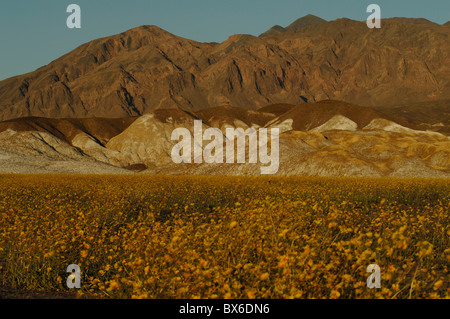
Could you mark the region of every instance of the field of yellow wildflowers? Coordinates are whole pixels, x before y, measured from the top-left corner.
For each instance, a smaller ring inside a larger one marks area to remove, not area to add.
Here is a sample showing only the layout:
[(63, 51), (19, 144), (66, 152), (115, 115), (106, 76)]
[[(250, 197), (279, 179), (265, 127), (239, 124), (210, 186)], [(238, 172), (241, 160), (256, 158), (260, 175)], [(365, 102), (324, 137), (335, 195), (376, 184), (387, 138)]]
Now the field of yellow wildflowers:
[[(250, 177), (125, 176), (29, 175), (0, 175), (0, 283), (12, 287), (50, 291), (66, 291), (67, 265), (76, 264), (81, 268), (81, 288), (77, 293), (102, 298), (448, 298), (450, 293), (449, 278), (450, 250), (450, 181), (445, 179), (298, 178)], [(368, 265), (374, 263), (381, 267), (381, 289), (369, 289), (366, 284)]]

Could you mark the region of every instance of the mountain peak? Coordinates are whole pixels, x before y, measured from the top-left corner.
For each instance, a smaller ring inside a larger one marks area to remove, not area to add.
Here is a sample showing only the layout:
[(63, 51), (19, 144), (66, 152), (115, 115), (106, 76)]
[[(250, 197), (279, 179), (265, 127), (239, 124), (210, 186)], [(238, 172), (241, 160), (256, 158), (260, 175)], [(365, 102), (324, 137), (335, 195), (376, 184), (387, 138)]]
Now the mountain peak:
[(317, 25), (327, 22), (326, 20), (322, 19), (319, 17), (309, 14), (296, 20), (287, 27), (286, 26), (286, 30), (295, 32), (304, 27), (310, 26)]
[(141, 25), (141, 26), (130, 29), (122, 33), (122, 35), (131, 35), (141, 37), (145, 37), (150, 35), (159, 37), (164, 36), (170, 37), (174, 37), (176, 36), (167, 31), (155, 25)]
[(288, 26), (286, 27), (285, 28), (279, 25), (276, 25), (260, 35), (260, 37), (267, 37), (280, 34), (285, 32), (287, 31), (296, 32), (299, 30), (304, 27), (318, 25), (319, 25), (328, 21), (322, 19), (319, 17), (309, 14), (296, 20)]
[(260, 37), (266, 37), (286, 32), (286, 29), (279, 25), (276, 25), (274, 26), (265, 32), (260, 35)]

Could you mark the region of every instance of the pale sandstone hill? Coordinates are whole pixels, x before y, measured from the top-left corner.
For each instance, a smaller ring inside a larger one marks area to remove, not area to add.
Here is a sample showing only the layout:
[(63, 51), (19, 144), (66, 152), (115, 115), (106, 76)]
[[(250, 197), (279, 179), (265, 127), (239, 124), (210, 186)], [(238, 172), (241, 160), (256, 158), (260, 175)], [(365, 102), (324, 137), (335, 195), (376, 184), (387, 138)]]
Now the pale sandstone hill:
[(11, 129), (8, 129), (0, 133), (0, 173), (9, 173), (32, 174), (38, 173), (101, 174), (128, 174), (132, 172), (120, 168), (102, 163), (87, 155), (78, 149), (46, 132), (30, 131), (17, 132)]
[(356, 131), (358, 127), (358, 124), (350, 119), (344, 116), (340, 115), (335, 115), (330, 119), (326, 122), (321, 125), (311, 129), (311, 131), (316, 132), (323, 132), (335, 130), (354, 131)]
[[(165, 110), (156, 110), (142, 116), (120, 134), (111, 139), (105, 147), (109, 150), (115, 151), (113, 158), (121, 162), (121, 166), (137, 164), (143, 164), (147, 166), (157, 165), (163, 165), (168, 163), (172, 163), (171, 154), (171, 150), (178, 140), (171, 141), (172, 131), (177, 128), (188, 128), (193, 136), (194, 122), (195, 118), (193, 115), (177, 109), (167, 109)], [(203, 130), (208, 127), (203, 123)]]

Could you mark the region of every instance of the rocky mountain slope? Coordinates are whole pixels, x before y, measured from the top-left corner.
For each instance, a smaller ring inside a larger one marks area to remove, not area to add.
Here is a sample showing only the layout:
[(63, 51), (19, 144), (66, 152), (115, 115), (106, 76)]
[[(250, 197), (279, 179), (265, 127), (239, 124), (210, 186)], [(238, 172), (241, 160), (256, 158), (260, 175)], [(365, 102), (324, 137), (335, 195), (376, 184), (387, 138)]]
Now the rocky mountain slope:
[(390, 106), (450, 99), (450, 29), (423, 19), (386, 19), (381, 29), (369, 29), (364, 22), (341, 19), (327, 22), (317, 17), (307, 16), (285, 28), (279, 27), (263, 36), (233, 35), (221, 43), (201, 43), (176, 36), (155, 26), (143, 26), (112, 36), (89, 42), (36, 71), (0, 81), (0, 120), (28, 117), (68, 118), (115, 117), (119, 118), (137, 116), (162, 108), (176, 108), (192, 112), (211, 107), (226, 105), (255, 110), (270, 104), (296, 104), (331, 99), (349, 102), (364, 106)]

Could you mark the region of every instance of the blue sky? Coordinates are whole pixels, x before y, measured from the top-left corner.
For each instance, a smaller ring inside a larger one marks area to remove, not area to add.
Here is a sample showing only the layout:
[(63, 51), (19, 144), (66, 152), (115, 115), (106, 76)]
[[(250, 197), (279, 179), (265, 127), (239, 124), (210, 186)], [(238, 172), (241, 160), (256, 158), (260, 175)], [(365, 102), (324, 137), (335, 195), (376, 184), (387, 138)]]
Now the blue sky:
[[(286, 26), (298, 18), (308, 14), (313, 14), (327, 20), (332, 20), (344, 17), (361, 21), (367, 19), (366, 7), (373, 2), (381, 6), (382, 18), (397, 17), (423, 17), (440, 24), (450, 20), (450, 0), (442, 0), (287, 0), (70, 0), (11, 0), (0, 2), (0, 80), (13, 76), (33, 71), (90, 40), (119, 33), (141, 25), (156, 25), (176, 35), (203, 42), (222, 42), (233, 34), (242, 33), (258, 35), (276, 24)], [(82, 29), (67, 29), (66, 22), (68, 15), (65, 8), (72, 3), (78, 4), (82, 11)]]

